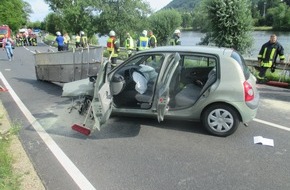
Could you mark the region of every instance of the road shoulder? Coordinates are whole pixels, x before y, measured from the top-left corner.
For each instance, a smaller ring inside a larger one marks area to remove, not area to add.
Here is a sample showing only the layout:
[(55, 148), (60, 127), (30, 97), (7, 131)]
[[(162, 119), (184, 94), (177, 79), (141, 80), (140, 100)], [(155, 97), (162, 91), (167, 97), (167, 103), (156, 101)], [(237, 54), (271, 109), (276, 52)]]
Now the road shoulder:
[[(35, 170), (20, 141), (16, 135), (13, 135), (11, 141), (10, 151), (9, 151), (13, 158), (13, 170), (17, 176), (20, 176), (21, 184), (20, 190), (25, 190), (46, 190)], [(11, 125), (8, 118), (8, 115), (4, 107), (0, 101), (0, 113), (2, 116), (1, 123), (0, 134), (5, 134), (10, 129)]]

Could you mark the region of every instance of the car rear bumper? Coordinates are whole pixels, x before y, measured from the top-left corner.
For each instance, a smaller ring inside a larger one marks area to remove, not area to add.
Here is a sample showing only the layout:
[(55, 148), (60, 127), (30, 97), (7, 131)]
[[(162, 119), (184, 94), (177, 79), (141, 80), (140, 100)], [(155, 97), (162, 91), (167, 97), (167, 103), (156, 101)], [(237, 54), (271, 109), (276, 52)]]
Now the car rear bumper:
[(256, 116), (258, 109), (258, 104), (254, 106), (250, 107), (246, 104), (244, 103), (246, 102), (234, 102), (234, 108), (235, 106), (237, 110), (238, 109), (239, 114), (240, 112), (241, 120), (244, 124), (245, 123), (252, 121)]

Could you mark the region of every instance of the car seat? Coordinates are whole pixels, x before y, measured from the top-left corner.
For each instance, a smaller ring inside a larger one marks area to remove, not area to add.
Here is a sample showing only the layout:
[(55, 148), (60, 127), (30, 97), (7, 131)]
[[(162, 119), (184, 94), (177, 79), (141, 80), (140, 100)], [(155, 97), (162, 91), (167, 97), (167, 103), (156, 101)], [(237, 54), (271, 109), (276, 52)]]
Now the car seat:
[(153, 68), (152, 68), (153, 70), (149, 69), (151, 70), (149, 72), (141, 69), (137, 71), (135, 71), (136, 73), (134, 74), (140, 73), (139, 76), (140, 80), (141, 78), (145, 78), (143, 79), (146, 80), (146, 89), (144, 92), (140, 93), (140, 92), (135, 95), (136, 100), (140, 103), (142, 109), (143, 108), (149, 108), (151, 105), (153, 99), (155, 82), (156, 82), (157, 78), (157, 74)]
[(182, 107), (189, 106), (195, 103), (200, 96), (215, 82), (217, 77), (216, 70), (214, 67), (209, 73), (208, 76), (208, 78), (204, 86), (202, 87), (199, 86), (195, 84), (187, 84), (175, 97), (176, 108), (177, 107)]

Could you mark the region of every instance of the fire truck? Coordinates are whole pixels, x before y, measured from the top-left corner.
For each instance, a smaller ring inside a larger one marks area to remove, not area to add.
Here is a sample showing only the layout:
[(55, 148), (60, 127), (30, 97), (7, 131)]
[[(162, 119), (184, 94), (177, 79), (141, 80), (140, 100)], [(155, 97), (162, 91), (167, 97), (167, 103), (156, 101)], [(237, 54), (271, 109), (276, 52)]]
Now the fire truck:
[(0, 28), (0, 47), (2, 47), (3, 41), (4, 38), (7, 33), (8, 36), (6, 37), (11, 38), (12, 38), (12, 30), (10, 29), (8, 25), (1, 25)]

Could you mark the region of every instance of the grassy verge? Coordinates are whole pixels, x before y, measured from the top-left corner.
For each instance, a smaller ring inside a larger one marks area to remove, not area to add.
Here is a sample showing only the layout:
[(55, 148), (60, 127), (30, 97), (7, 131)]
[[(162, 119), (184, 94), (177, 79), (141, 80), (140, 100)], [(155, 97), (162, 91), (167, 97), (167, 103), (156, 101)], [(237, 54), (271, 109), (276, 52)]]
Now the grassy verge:
[[(286, 70), (276, 69), (275, 72), (272, 73), (270, 70), (271, 69), (268, 69), (265, 76), (267, 79), (267, 81), (273, 81), (286, 82), (290, 84), (290, 72), (288, 69), (288, 71)], [(254, 75), (255, 76), (257, 77), (259, 73), (259, 71), (252, 67), (249, 67), (249, 68)], [(290, 88), (290, 86), (287, 87)]]
[(274, 29), (270, 26), (256, 26), (252, 28), (254, 29), (252, 30), (257, 31), (271, 31)]
[[(19, 190), (20, 184), (21, 184), (20, 177), (16, 175), (13, 171), (13, 158), (9, 150), (13, 135), (17, 134), (18, 130), (19, 132), (19, 127), (12, 127), (4, 132), (0, 133), (0, 189), (6, 190)], [(3, 119), (4, 115), (2, 114), (0, 117), (0, 125), (3, 129)]]

